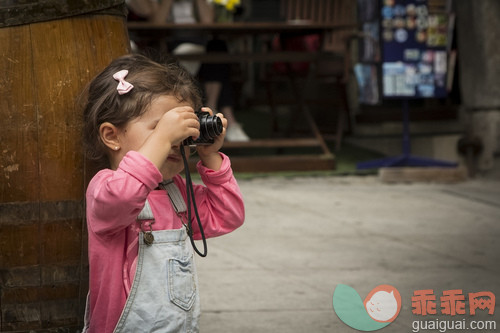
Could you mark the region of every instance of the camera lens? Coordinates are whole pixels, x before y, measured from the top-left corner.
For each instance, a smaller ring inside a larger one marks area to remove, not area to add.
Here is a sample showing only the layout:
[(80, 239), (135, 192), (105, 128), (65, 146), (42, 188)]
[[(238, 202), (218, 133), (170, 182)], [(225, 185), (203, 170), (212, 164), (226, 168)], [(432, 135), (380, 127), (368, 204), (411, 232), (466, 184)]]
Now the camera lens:
[(217, 116), (212, 116), (204, 114), (199, 118), (200, 122), (200, 129), (201, 135), (205, 140), (210, 140), (218, 136), (222, 133), (223, 128), (221, 119)]
[(223, 129), (222, 122), (220, 118), (216, 116), (212, 116), (207, 112), (198, 111), (196, 114), (200, 123), (200, 137), (195, 140), (191, 138), (186, 138), (182, 143), (187, 146), (200, 145), (208, 145), (214, 143), (214, 138), (218, 136), (222, 133)]

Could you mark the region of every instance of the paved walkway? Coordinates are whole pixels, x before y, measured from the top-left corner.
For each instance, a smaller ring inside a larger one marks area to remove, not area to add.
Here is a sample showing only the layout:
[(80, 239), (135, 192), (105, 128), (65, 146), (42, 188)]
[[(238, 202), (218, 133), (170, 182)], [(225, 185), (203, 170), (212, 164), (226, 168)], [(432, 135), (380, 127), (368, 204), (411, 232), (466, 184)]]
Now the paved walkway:
[[(391, 284), (399, 290), (403, 305), (398, 319), (380, 332), (412, 332), (413, 322), (419, 320), (495, 320), (500, 331), (500, 184), (499, 180), (474, 180), (456, 184), (381, 184), (375, 176), (361, 177), (261, 178), (239, 181), (246, 203), (246, 224), (232, 234), (209, 240), (208, 258), (197, 258), (203, 310), (201, 333), (230, 333), (259, 332), (285, 333), (357, 332), (340, 321), (332, 307), (332, 294), (337, 284), (346, 284), (356, 289), (362, 299), (375, 287), (381, 284)], [(469, 292), (490, 291), (497, 295), (496, 313), (488, 317), (483, 309), (474, 317), (468, 315), (423, 317), (412, 314), (411, 298), (414, 290), (432, 289), (437, 299), (438, 314), (443, 290), (462, 289), (466, 299)], [(429, 330), (420, 332), (439, 332)]]

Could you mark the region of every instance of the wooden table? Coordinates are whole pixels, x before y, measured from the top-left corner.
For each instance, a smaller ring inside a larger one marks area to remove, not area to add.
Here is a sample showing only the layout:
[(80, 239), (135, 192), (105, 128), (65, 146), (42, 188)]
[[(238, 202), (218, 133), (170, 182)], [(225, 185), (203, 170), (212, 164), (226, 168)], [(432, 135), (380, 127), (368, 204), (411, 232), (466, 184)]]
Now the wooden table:
[[(176, 33), (188, 31), (209, 37), (223, 36), (230, 39), (248, 36), (252, 38), (270, 38), (276, 34), (318, 34), (322, 36), (330, 32), (343, 30), (347, 31), (355, 29), (355, 26), (329, 23), (316, 23), (309, 21), (295, 21), (291, 22), (250, 22), (179, 24), (168, 23), (156, 24), (145, 22), (128, 22), (128, 29), (132, 39), (148, 40), (167, 44), (167, 40), (175, 37)], [(328, 147), (313, 118), (302, 96), (296, 96), (300, 99), (298, 105), (306, 120), (313, 134), (313, 138), (289, 139), (270, 139), (252, 140), (248, 142), (228, 142), (224, 145), (225, 149), (239, 148), (246, 149), (265, 147), (281, 148), (288, 147), (320, 147), (323, 153), (319, 155), (281, 156), (269, 156), (246, 158), (232, 158), (233, 168), (238, 171), (306, 170), (317, 169), (334, 169), (335, 165), (334, 156)], [(215, 53), (171, 55), (179, 60), (193, 60), (208, 63), (222, 63), (283, 62), (315, 62), (320, 60), (337, 59), (343, 55), (326, 52), (275, 51), (269, 50), (256, 52), (252, 48), (242, 52), (230, 53)]]

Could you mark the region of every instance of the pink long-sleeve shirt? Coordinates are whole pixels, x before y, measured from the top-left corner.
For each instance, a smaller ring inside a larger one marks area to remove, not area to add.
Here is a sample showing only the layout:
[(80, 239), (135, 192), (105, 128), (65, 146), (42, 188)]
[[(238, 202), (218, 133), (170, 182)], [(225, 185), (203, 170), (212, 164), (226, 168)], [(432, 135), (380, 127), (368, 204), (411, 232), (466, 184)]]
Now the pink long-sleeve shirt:
[[(117, 170), (104, 169), (97, 173), (88, 186), (86, 197), (87, 206), (86, 210), (89, 239), (90, 294), (89, 305), (90, 325), (88, 333), (102, 333), (113, 332), (123, 309), (133, 280), (138, 252), (138, 233), (140, 229), (136, 219), (147, 199), (154, 213), (155, 222), (152, 226), (154, 230), (180, 229), (183, 225), (173, 208), (169, 198), (164, 190), (155, 190), (162, 179), (161, 173), (151, 162), (138, 152), (130, 151), (122, 160)], [(231, 169), (229, 158), (222, 153), (223, 163), (218, 171), (211, 170), (198, 163), (197, 167), (205, 186), (195, 185), (194, 190), (199, 215), (207, 238), (222, 235), (230, 232), (242, 225), (244, 218), (244, 206), (241, 194)], [(178, 175), (172, 178), (186, 200), (185, 180)], [(201, 238), (197, 223), (193, 220), (192, 227), (195, 240)]]

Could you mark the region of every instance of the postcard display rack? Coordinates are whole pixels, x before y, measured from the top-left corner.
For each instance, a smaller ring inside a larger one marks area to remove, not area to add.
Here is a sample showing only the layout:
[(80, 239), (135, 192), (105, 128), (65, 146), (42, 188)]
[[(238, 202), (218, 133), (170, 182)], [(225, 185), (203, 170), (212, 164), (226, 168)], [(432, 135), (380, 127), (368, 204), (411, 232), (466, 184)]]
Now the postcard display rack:
[[(376, 12), (359, 11), (365, 34), (371, 36), (371, 40), (377, 39), (380, 46), (381, 55), (379, 71), (381, 78), (381, 98), (386, 99), (400, 100), (402, 105), (402, 120), (403, 124), (402, 145), (403, 155), (358, 163), (357, 169), (372, 169), (384, 167), (421, 166), (455, 167), (457, 163), (414, 156), (410, 155), (409, 112), (408, 103), (409, 99), (434, 98), (445, 98), (448, 90), (447, 82), (448, 62), (448, 57), (450, 46), (450, 16), (443, 10), (438, 14), (433, 12), (433, 7), (447, 2), (439, 0), (358, 0), (358, 4), (362, 6), (375, 2), (372, 8), (377, 8)], [(361, 61), (366, 60), (370, 56), (368, 52), (371, 48), (361, 45), (360, 54)], [(358, 73), (374, 72), (366, 69), (375, 67), (365, 61), (361, 66), (365, 71), (358, 69)], [(374, 94), (369, 94), (370, 99), (362, 95), (360, 102), (374, 103)], [(373, 76), (369, 81), (365, 77), (365, 82), (374, 82)], [(374, 91), (373, 84), (369, 91)]]

